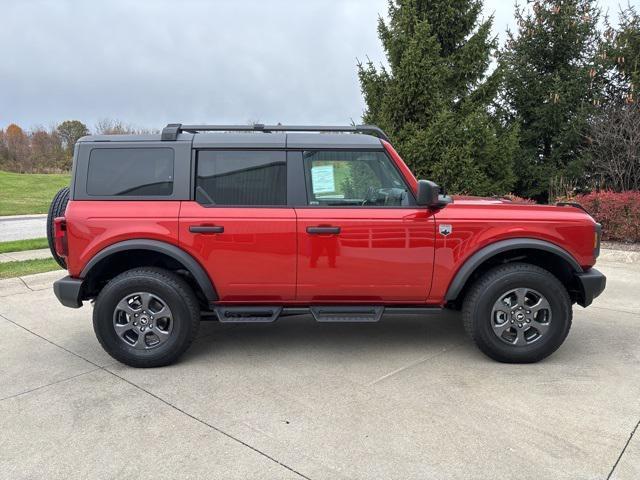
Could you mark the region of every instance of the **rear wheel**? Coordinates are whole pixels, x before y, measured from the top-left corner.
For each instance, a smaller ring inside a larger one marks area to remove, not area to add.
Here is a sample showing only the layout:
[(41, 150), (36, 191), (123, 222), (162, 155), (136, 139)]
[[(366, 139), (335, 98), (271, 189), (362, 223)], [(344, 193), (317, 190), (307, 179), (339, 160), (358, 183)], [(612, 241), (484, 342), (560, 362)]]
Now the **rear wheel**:
[(527, 363), (539, 361), (556, 351), (564, 341), (570, 329), (572, 317), (571, 302), (565, 287), (553, 274), (537, 266), (521, 263), (514, 263), (495, 268), (484, 274), (472, 287), (465, 299), (463, 310), (464, 328), (481, 350), (490, 357), (501, 362), (518, 363)]
[(46, 231), (49, 248), (54, 259), (62, 268), (66, 269), (67, 267), (65, 259), (56, 254), (54, 243), (54, 220), (55, 218), (64, 216), (69, 198), (70, 191), (68, 187), (64, 187), (56, 193), (50, 205), (47, 217)]
[(181, 277), (169, 271), (158, 268), (140, 268), (127, 271), (116, 277), (105, 286), (97, 298), (93, 316), (94, 331), (103, 348), (116, 360), (134, 367), (154, 367), (167, 365), (175, 361), (189, 346), (195, 337), (199, 326), (200, 314), (197, 300), (191, 288)]

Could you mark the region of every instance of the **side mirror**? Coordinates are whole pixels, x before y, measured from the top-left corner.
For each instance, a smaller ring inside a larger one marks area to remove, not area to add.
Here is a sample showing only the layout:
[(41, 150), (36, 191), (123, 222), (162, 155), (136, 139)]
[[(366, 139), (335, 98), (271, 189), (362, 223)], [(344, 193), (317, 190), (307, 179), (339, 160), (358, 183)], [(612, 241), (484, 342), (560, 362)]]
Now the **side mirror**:
[(440, 192), (440, 188), (435, 182), (426, 180), (419, 180), (418, 184), (417, 195), (417, 204), (420, 206), (425, 206), (430, 208), (440, 206), (442, 202), (441, 202), (439, 198)]

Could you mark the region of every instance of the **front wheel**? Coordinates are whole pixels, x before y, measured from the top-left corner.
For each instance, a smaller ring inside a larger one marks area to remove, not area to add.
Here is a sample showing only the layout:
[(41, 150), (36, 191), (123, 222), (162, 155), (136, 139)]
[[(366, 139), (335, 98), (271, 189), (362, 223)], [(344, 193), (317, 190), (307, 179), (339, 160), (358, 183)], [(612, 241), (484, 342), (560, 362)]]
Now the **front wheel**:
[(102, 290), (96, 300), (93, 316), (93, 324), (96, 335), (103, 348), (116, 360), (134, 367), (155, 367), (167, 365), (175, 361), (189, 346), (195, 337), (199, 326), (200, 314), (198, 303), (193, 291), (181, 277), (167, 270), (149, 267), (129, 270), (112, 279)]
[(572, 318), (571, 302), (565, 286), (550, 272), (534, 265), (522, 263), (512, 263), (492, 269), (479, 278), (467, 294), (463, 307), (463, 320), (466, 332), (486, 355), (498, 361), (512, 363), (529, 363), (539, 361), (556, 351), (564, 341), (570, 329)]

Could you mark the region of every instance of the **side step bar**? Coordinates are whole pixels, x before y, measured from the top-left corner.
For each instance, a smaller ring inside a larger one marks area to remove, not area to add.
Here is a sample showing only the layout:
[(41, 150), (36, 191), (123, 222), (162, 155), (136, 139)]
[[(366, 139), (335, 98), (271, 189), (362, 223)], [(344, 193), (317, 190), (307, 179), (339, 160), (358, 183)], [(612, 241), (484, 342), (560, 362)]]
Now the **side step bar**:
[(381, 319), (384, 309), (382, 306), (315, 306), (310, 308), (311, 313), (317, 322), (377, 322)]
[[(350, 306), (344, 305), (332, 306), (295, 307), (267, 306), (218, 306), (214, 308), (215, 314), (221, 323), (271, 323), (275, 321), (281, 316), (286, 316), (312, 314), (316, 322), (328, 323), (332, 322), (341, 323), (371, 323), (380, 321), (384, 314), (391, 315), (427, 315), (441, 312), (443, 308), (437, 307), (410, 306), (406, 307), (360, 306)], [(203, 312), (204, 317), (208, 314)]]
[(279, 317), (283, 307), (272, 307), (268, 306), (264, 307), (252, 307), (244, 306), (242, 307), (216, 307), (215, 311), (218, 318), (221, 323), (269, 323), (273, 322)]

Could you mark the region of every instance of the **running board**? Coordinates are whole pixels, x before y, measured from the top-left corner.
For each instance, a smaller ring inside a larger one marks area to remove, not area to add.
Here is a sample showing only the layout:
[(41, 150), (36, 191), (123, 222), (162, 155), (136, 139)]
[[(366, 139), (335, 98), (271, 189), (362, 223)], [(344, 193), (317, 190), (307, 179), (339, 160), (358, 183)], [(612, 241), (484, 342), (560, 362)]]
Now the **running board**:
[(203, 312), (203, 316), (215, 315), (223, 323), (272, 323), (280, 317), (311, 314), (317, 322), (326, 323), (334, 322), (341, 323), (371, 323), (380, 321), (383, 315), (420, 315), (420, 316), (443, 312), (441, 307), (404, 306), (396, 307), (370, 306), (328, 305), (323, 306), (299, 307), (265, 306), (214, 306), (214, 312)]
[(221, 323), (270, 323), (275, 321), (279, 316), (282, 310), (282, 307), (273, 307), (269, 306), (261, 307), (254, 307), (243, 306), (239, 307), (216, 307), (215, 311), (218, 318)]
[(314, 306), (309, 309), (317, 322), (378, 322), (381, 318), (385, 308), (381, 306)]

